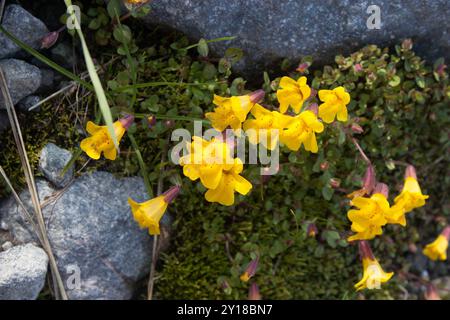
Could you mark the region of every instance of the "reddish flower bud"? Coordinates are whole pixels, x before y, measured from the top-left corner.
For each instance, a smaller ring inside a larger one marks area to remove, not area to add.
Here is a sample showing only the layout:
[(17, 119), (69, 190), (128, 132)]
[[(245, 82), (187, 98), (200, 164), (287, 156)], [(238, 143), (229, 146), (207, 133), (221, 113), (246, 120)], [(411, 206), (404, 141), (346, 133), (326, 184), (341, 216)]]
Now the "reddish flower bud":
[(320, 169), (323, 171), (327, 170), (329, 167), (329, 163), (326, 161), (322, 162), (320, 165)]
[(405, 171), (405, 179), (409, 177), (413, 178), (417, 180), (417, 176), (416, 171), (414, 166), (410, 165), (408, 165)]
[(363, 68), (361, 64), (358, 63), (354, 65), (354, 68), (356, 72), (359, 72), (363, 70)]
[(53, 46), (57, 41), (59, 37), (59, 32), (55, 31), (53, 32), (51, 32), (44, 36), (41, 40), (41, 49), (47, 49)]
[(364, 132), (363, 128), (358, 124), (356, 123), (352, 123), (351, 128), (352, 132), (357, 133), (355, 134), (360, 134)]
[(444, 73), (446, 68), (447, 68), (447, 65), (443, 64), (441, 64), (437, 66), (436, 71), (439, 76), (443, 76)]
[(298, 67), (297, 66), (296, 71), (297, 71), (301, 73), (305, 72), (308, 68), (309, 67), (309, 63), (305, 62), (301, 63), (300, 63)]
[(446, 226), (442, 232), (441, 231), (441, 235), (443, 235), (449, 242), (450, 240), (450, 226)]
[(175, 123), (174, 122), (173, 120), (167, 120), (165, 121), (165, 125), (168, 129), (169, 128), (173, 127)]
[(402, 43), (402, 48), (405, 50), (411, 50), (413, 46), (413, 43), (411, 39), (405, 39)]
[(338, 188), (340, 187), (340, 183), (341, 183), (340, 179), (335, 178), (331, 178), (329, 182), (330, 186), (333, 188)]
[(256, 271), (259, 264), (259, 256), (256, 257), (256, 258), (251, 261), (250, 262), (247, 267), (243, 274), (241, 275), (240, 279), (245, 282), (246, 282), (252, 277), (256, 274)]
[(166, 203), (170, 203), (176, 198), (179, 193), (181, 189), (182, 188), (178, 185), (174, 185), (176, 186), (172, 186), (170, 189), (163, 193), (164, 199), (164, 200)]
[(262, 299), (260, 293), (258, 285), (256, 283), (252, 283), (249, 288), (248, 299), (249, 300), (260, 300)]
[(426, 288), (425, 296), (425, 300), (441, 300), (441, 298), (436, 287), (431, 283), (429, 283)]
[(251, 103), (258, 103), (262, 101), (265, 95), (265, 94), (264, 90), (260, 89), (253, 92), (249, 95)]
[(125, 129), (127, 129), (133, 124), (134, 120), (134, 115), (129, 114), (118, 120), (122, 125)]
[(368, 241), (364, 240), (362, 240), (358, 242), (359, 250), (359, 252), (361, 259), (367, 258), (371, 260), (375, 260), (375, 258)]
[(373, 194), (378, 193), (380, 193), (383, 194), (387, 199), (389, 194), (389, 189), (387, 185), (383, 183), (377, 183), (373, 191)]
[(310, 223), (307, 228), (307, 235), (310, 237), (314, 237), (318, 234), (318, 230), (315, 224), (314, 223)]
[(363, 178), (363, 189), (367, 192), (365, 193), (370, 194), (375, 186), (376, 182), (375, 172), (374, 167), (370, 164), (369, 164), (366, 170), (365, 174)]
[(156, 117), (152, 115), (150, 116), (149, 116), (146, 118), (148, 127), (151, 128), (156, 125)]
[(312, 111), (317, 117), (318, 113), (318, 104), (316, 103), (311, 103), (311, 105), (310, 103), (306, 109), (307, 110)]

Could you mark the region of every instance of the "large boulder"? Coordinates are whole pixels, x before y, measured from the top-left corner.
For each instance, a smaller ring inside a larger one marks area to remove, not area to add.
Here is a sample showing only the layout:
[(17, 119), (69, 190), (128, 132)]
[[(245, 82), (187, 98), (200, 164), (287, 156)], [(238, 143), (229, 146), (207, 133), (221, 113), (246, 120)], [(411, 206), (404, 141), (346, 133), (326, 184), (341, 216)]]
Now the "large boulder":
[[(15, 104), (23, 98), (28, 96), (35, 92), (41, 86), (41, 72), (39, 68), (21, 60), (13, 59), (8, 59), (0, 61), (0, 65), (5, 75), (6, 80), (13, 103)], [(0, 92), (0, 109), (6, 109), (3, 94)]]
[[(221, 1), (217, 0), (204, 1), (182, 0), (160, 0), (151, 2), (152, 11), (143, 20), (150, 25), (161, 24), (180, 30), (195, 40), (200, 38), (211, 39), (227, 36), (237, 36), (235, 40), (210, 44), (215, 52), (221, 56), (227, 47), (238, 47), (245, 51), (245, 59), (235, 67), (239, 70), (254, 73), (278, 64), (280, 58), (289, 58), (295, 61), (301, 56), (312, 55), (318, 63), (329, 63), (337, 53), (347, 54), (367, 44), (390, 45), (398, 43), (402, 38), (412, 38), (419, 53), (431, 59), (441, 56), (450, 57), (450, 26), (448, 19), (450, 12), (450, 1), (444, 0), (427, 1), (415, 0), (381, 0), (374, 2), (359, 0), (344, 0), (340, 1), (326, 0), (309, 1), (305, 0), (248, 0), (244, 1), (238, 0)], [(381, 20), (380, 29), (368, 29), (367, 21), (371, 14), (366, 11), (371, 4), (379, 5)]]
[(44, 285), (47, 272), (48, 258), (44, 250), (31, 244), (27, 244), (14, 247), (0, 253), (0, 300), (33, 300), (37, 298)]
[[(18, 5), (12, 4), (5, 8), (2, 21), (2, 26), (8, 31), (17, 37), (17, 38), (35, 49), (39, 48), (41, 44), (41, 40), (49, 31), (43, 22)], [(0, 59), (13, 56), (20, 51), (20, 47), (19, 47), (2, 33), (0, 31)]]
[[(132, 297), (138, 281), (147, 275), (151, 264), (152, 238), (146, 230), (141, 230), (133, 218), (127, 200), (129, 196), (139, 202), (147, 199), (146, 190), (142, 178), (134, 177), (118, 179), (108, 172), (95, 172), (78, 178), (64, 190), (56, 191), (47, 181), (38, 180), (37, 185), (40, 199), (43, 204), (43, 214), (47, 225), (49, 238), (70, 299), (128, 299)], [(22, 211), (17, 205), (14, 199), (10, 198), (0, 205), (0, 217), (10, 230), (17, 242), (37, 241), (31, 230), (30, 225), (24, 221)], [(21, 199), (31, 208), (30, 196), (27, 190), (21, 193)]]

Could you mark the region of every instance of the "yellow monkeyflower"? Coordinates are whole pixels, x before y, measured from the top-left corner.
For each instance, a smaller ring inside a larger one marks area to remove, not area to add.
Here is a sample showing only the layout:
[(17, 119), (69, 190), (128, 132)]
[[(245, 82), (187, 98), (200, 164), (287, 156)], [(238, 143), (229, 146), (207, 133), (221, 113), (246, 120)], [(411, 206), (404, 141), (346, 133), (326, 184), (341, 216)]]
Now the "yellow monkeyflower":
[(209, 189), (205, 194), (205, 199), (210, 202), (217, 202), (223, 205), (228, 206), (233, 205), (235, 200), (234, 193), (235, 191), (245, 196), (252, 188), (252, 184), (246, 179), (239, 175), (243, 170), (243, 162), (238, 158), (234, 158), (234, 165), (229, 169), (224, 169), (222, 173), (221, 179), (218, 185), (215, 189)]
[(219, 139), (213, 138), (210, 142), (194, 135), (192, 143), (188, 144), (189, 154), (180, 159), (180, 163), (183, 167), (183, 174), (193, 181), (199, 179), (204, 186), (209, 189), (216, 189), (222, 178), (223, 170), (230, 170), (234, 165), (234, 160), (231, 156), (231, 151), (226, 143)]
[(355, 289), (358, 291), (365, 289), (380, 289), (381, 284), (387, 282), (393, 276), (393, 272), (386, 273), (382, 268), (376, 258), (375, 258), (369, 245), (366, 241), (359, 241), (359, 249), (362, 260), (363, 268), (363, 275), (361, 280), (355, 285)]
[(323, 103), (319, 107), (319, 117), (326, 123), (332, 123), (337, 115), (338, 120), (343, 122), (347, 121), (348, 116), (347, 109), (347, 105), (350, 101), (350, 95), (345, 91), (344, 87), (340, 86), (332, 90), (319, 90), (318, 94), (319, 98)]
[(387, 222), (385, 215), (390, 213), (390, 206), (386, 198), (386, 196), (380, 193), (375, 193), (370, 198), (362, 197), (356, 197), (350, 201), (351, 205), (356, 207), (360, 210), (353, 209), (348, 211), (348, 218), (352, 223), (351, 228), (356, 234), (348, 238), (348, 241), (371, 239), (378, 235), (382, 234), (382, 228)]
[(394, 202), (405, 209), (405, 212), (409, 212), (416, 208), (420, 207), (425, 205), (425, 200), (430, 197), (427, 195), (423, 195), (420, 188), (419, 184), (416, 178), (412, 177), (406, 177), (402, 192), (394, 200)]
[(309, 98), (311, 94), (311, 90), (307, 83), (307, 78), (303, 76), (296, 81), (293, 79), (286, 76), (281, 78), (279, 86), (282, 88), (277, 90), (277, 98), (280, 104), (280, 112), (285, 114), (289, 106), (291, 106), (296, 114), (299, 113), (305, 101)]
[(247, 119), (243, 124), (243, 128), (247, 135), (249, 139), (250, 143), (255, 144), (261, 143), (265, 147), (270, 150), (274, 150), (274, 149), (279, 141), (279, 135), (282, 129), (282, 119), (283, 115), (276, 111), (271, 111), (266, 109), (259, 104), (255, 104), (251, 110), (251, 114), (253, 115), (254, 119)]
[(437, 237), (435, 241), (427, 245), (426, 246), (423, 250), (423, 254), (427, 256), (429, 258), (434, 261), (439, 259), (440, 260), (444, 261), (447, 259), (447, 255), (446, 250), (447, 252), (449, 242), (450, 234), (450, 226), (447, 226), (439, 236)]
[(141, 228), (148, 228), (151, 235), (160, 234), (160, 229), (159, 227), (160, 221), (165, 212), (167, 208), (169, 203), (173, 201), (178, 194), (180, 190), (180, 186), (174, 186), (163, 194), (159, 196), (149, 200), (142, 203), (137, 203), (132, 199), (128, 197), (128, 202), (131, 207), (134, 218), (138, 223)]
[[(97, 160), (99, 159), (102, 152), (104, 153), (105, 158), (111, 160), (115, 160), (117, 156), (117, 151), (113, 141), (108, 131), (107, 126), (99, 126), (95, 124), (91, 121), (88, 121), (86, 128), (87, 132), (92, 135), (86, 138), (81, 141), (80, 148), (91, 158)], [(121, 140), (125, 132), (128, 128), (134, 121), (134, 117), (130, 115), (126, 117), (121, 119), (120, 119), (113, 124), (115, 134), (118, 142)]]
[(280, 132), (280, 142), (286, 145), (291, 151), (298, 151), (303, 143), (305, 150), (315, 153), (319, 152), (315, 133), (319, 133), (323, 132), (324, 128), (323, 124), (318, 120), (316, 115), (313, 111), (307, 110), (294, 117), (285, 116), (285, 129)]
[(256, 273), (257, 268), (258, 268), (259, 261), (259, 257), (258, 255), (255, 259), (251, 260), (245, 270), (240, 277), (240, 280), (244, 282), (248, 282), (250, 278), (252, 278)]
[(241, 124), (245, 121), (248, 114), (254, 105), (264, 98), (264, 90), (258, 90), (248, 95), (238, 96), (228, 97), (230, 98), (214, 95), (213, 103), (217, 106), (214, 110), (214, 112), (209, 112), (205, 114), (205, 117), (209, 119), (213, 128), (221, 132), (225, 130), (227, 127), (231, 127), (233, 130), (238, 131), (241, 129)]
[(205, 195), (205, 199), (210, 202), (216, 202), (228, 206), (234, 204), (234, 192), (236, 191), (242, 195), (246, 195), (252, 187), (251, 183), (239, 175), (243, 170), (243, 164), (240, 158), (231, 158), (231, 151), (228, 144), (219, 139), (213, 138), (210, 142), (198, 137), (193, 136), (193, 143), (188, 145), (190, 153), (180, 159), (180, 163), (183, 167), (183, 174), (193, 181), (200, 179), (201, 182), (208, 190)]

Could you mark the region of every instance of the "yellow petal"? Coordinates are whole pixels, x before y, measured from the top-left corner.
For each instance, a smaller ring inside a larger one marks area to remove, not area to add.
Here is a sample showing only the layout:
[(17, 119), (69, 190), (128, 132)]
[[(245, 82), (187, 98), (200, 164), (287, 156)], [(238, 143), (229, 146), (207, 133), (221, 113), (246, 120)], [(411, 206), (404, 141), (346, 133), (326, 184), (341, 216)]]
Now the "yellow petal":
[(91, 121), (88, 121), (86, 126), (86, 130), (89, 134), (93, 135), (96, 131), (100, 130), (102, 127), (97, 125)]
[(104, 150), (104, 154), (105, 158), (111, 160), (115, 160), (117, 155), (117, 151), (115, 147), (114, 147)]
[(93, 143), (92, 137), (88, 137), (88, 138), (83, 139), (80, 144), (80, 148), (91, 158), (95, 160), (98, 160), (100, 157), (100, 151), (97, 150), (95, 146), (95, 143)]

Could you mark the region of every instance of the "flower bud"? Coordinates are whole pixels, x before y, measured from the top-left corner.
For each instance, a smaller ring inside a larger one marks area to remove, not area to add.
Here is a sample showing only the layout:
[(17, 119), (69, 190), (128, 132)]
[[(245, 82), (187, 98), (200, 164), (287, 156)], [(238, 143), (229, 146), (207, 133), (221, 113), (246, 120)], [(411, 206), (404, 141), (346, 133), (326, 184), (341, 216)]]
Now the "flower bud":
[(435, 286), (431, 283), (429, 283), (426, 288), (425, 296), (425, 300), (441, 300), (441, 298), (438, 292), (438, 291)]
[(309, 63), (305, 62), (301, 63), (300, 63), (298, 67), (297, 66), (296, 71), (301, 72), (299, 73), (304, 73), (308, 68), (309, 67)]
[(134, 115), (129, 114), (127, 115), (126, 115), (122, 118), (118, 120), (122, 125), (125, 129), (127, 129), (133, 124), (134, 120)]
[(249, 288), (248, 299), (249, 300), (261, 300), (261, 296), (260, 294), (258, 285), (256, 283), (252, 283)]
[(387, 185), (383, 183), (377, 183), (373, 191), (373, 194), (378, 193), (383, 194), (387, 199), (389, 194), (389, 189)]
[(443, 235), (449, 242), (450, 240), (450, 226), (446, 226), (442, 232), (441, 231), (441, 235)]
[(445, 70), (447, 67), (447, 65), (443, 64), (439, 64), (436, 69), (436, 73), (441, 77), (444, 75)]
[(366, 170), (365, 174), (363, 178), (363, 189), (367, 192), (365, 193), (370, 194), (375, 186), (376, 182), (375, 172), (374, 167), (370, 164), (369, 164)]
[(148, 128), (152, 129), (151, 128), (156, 125), (156, 117), (152, 115), (150, 116), (149, 116), (146, 118), (148, 127)]
[(411, 50), (413, 46), (413, 43), (411, 39), (405, 39), (402, 43), (402, 48), (405, 50)]
[(339, 188), (341, 183), (340, 179), (333, 178), (332, 177), (329, 181), (330, 186), (333, 188)]
[(315, 237), (317, 235), (318, 231), (318, 230), (315, 224), (314, 223), (310, 223), (307, 228), (307, 236), (311, 237)]
[(261, 102), (264, 98), (265, 94), (264, 90), (260, 89), (249, 94), (250, 100), (253, 103), (257, 103)]
[(408, 165), (405, 171), (405, 179), (409, 177), (413, 178), (417, 180), (417, 176), (416, 171), (414, 166), (410, 165)]
[(59, 37), (59, 32), (55, 31), (53, 32), (51, 32), (44, 36), (41, 40), (41, 49), (47, 49), (53, 46), (57, 41)]
[(320, 168), (322, 171), (326, 171), (329, 167), (329, 163), (326, 161), (325, 161), (320, 164)]
[(256, 272), (259, 262), (259, 256), (256, 257), (256, 258), (251, 261), (250, 262), (247, 267), (244, 273), (240, 276), (241, 281), (247, 282), (248, 280), (256, 274)]
[(182, 188), (178, 185), (174, 185), (176, 186), (172, 186), (170, 189), (163, 193), (164, 199), (164, 200), (166, 203), (170, 203), (176, 198), (179, 193), (181, 189)]
[(317, 117), (318, 113), (318, 104), (316, 103), (311, 103), (311, 105), (310, 103), (306, 109), (307, 110), (312, 111)]
[(363, 70), (363, 68), (361, 64), (358, 63), (354, 65), (355, 72), (359, 72)]
[(358, 134), (360, 134), (364, 132), (363, 128), (358, 124), (356, 123), (352, 123), (351, 128), (352, 132)]

